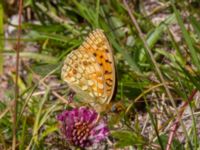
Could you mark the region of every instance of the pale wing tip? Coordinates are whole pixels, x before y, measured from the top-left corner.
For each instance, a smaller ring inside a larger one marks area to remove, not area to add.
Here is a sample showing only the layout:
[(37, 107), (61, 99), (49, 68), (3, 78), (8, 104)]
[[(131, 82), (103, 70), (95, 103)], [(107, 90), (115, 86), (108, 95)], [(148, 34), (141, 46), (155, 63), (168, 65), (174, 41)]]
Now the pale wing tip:
[(103, 29), (97, 28), (92, 31), (94, 32), (104, 32)]
[(97, 34), (95, 33), (102, 34), (104, 35), (104, 30), (103, 30), (99, 28), (95, 29), (92, 31), (92, 34)]
[(89, 37), (94, 37), (103, 39), (107, 40), (107, 38), (105, 34), (104, 35), (104, 30), (97, 28), (98, 29), (94, 29), (91, 33), (90, 31)]

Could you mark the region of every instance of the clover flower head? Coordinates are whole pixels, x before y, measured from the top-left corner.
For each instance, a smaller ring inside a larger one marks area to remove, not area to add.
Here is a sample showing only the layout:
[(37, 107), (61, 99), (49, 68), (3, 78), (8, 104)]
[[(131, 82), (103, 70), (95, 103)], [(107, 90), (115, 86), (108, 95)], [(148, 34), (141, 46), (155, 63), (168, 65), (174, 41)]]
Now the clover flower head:
[(75, 108), (71, 110), (67, 110), (61, 113), (57, 118), (61, 123), (61, 130), (65, 136), (67, 141), (71, 144), (75, 146), (83, 148), (91, 146), (95, 143), (98, 143), (103, 140), (108, 136), (109, 131), (107, 126), (104, 120), (99, 118), (99, 116), (97, 112), (93, 110), (86, 107), (82, 107), (78, 108)]

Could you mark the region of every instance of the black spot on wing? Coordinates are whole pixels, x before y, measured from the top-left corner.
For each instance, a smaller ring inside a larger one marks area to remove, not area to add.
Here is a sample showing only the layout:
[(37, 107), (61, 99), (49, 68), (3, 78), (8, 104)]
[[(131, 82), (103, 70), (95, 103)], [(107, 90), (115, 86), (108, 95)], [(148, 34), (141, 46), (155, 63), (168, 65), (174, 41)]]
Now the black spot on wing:
[(105, 61), (108, 63), (112, 64), (112, 62), (107, 59)]
[(106, 81), (106, 85), (108, 86), (112, 86), (112, 83)]
[(106, 78), (106, 83), (108, 86), (112, 86), (112, 84), (113, 80), (109, 78), (107, 80)]
[(105, 74), (112, 74), (112, 71), (108, 72), (110, 71), (105, 70)]

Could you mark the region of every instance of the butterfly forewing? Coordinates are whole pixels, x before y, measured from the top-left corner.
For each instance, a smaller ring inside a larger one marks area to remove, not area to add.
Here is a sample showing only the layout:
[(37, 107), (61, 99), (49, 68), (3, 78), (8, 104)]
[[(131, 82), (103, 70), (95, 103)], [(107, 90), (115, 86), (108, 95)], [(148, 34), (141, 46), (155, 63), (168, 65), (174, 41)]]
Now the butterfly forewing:
[(82, 100), (87, 103), (94, 103), (105, 104), (110, 102), (114, 93), (116, 76), (113, 55), (112, 50), (107, 39), (102, 30), (97, 29), (90, 34), (79, 48), (71, 52), (67, 57), (64, 63), (62, 70), (62, 77), (75, 92), (79, 95), (83, 95)]

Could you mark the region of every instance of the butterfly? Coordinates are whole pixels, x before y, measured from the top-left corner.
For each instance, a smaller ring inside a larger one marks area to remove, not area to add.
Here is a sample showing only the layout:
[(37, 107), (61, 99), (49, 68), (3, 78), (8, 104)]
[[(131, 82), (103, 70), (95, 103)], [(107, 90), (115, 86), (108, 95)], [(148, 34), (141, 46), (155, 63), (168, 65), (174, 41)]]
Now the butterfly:
[(101, 107), (106, 104), (109, 104), (115, 93), (116, 89), (116, 72), (114, 59), (112, 49), (102, 29), (97, 29), (92, 31), (78, 49), (74, 50), (69, 54), (67, 56), (64, 62), (63, 69), (62, 67), (61, 77), (76, 94), (79, 95), (81, 101), (88, 104), (92, 106), (96, 109), (96, 106)]

